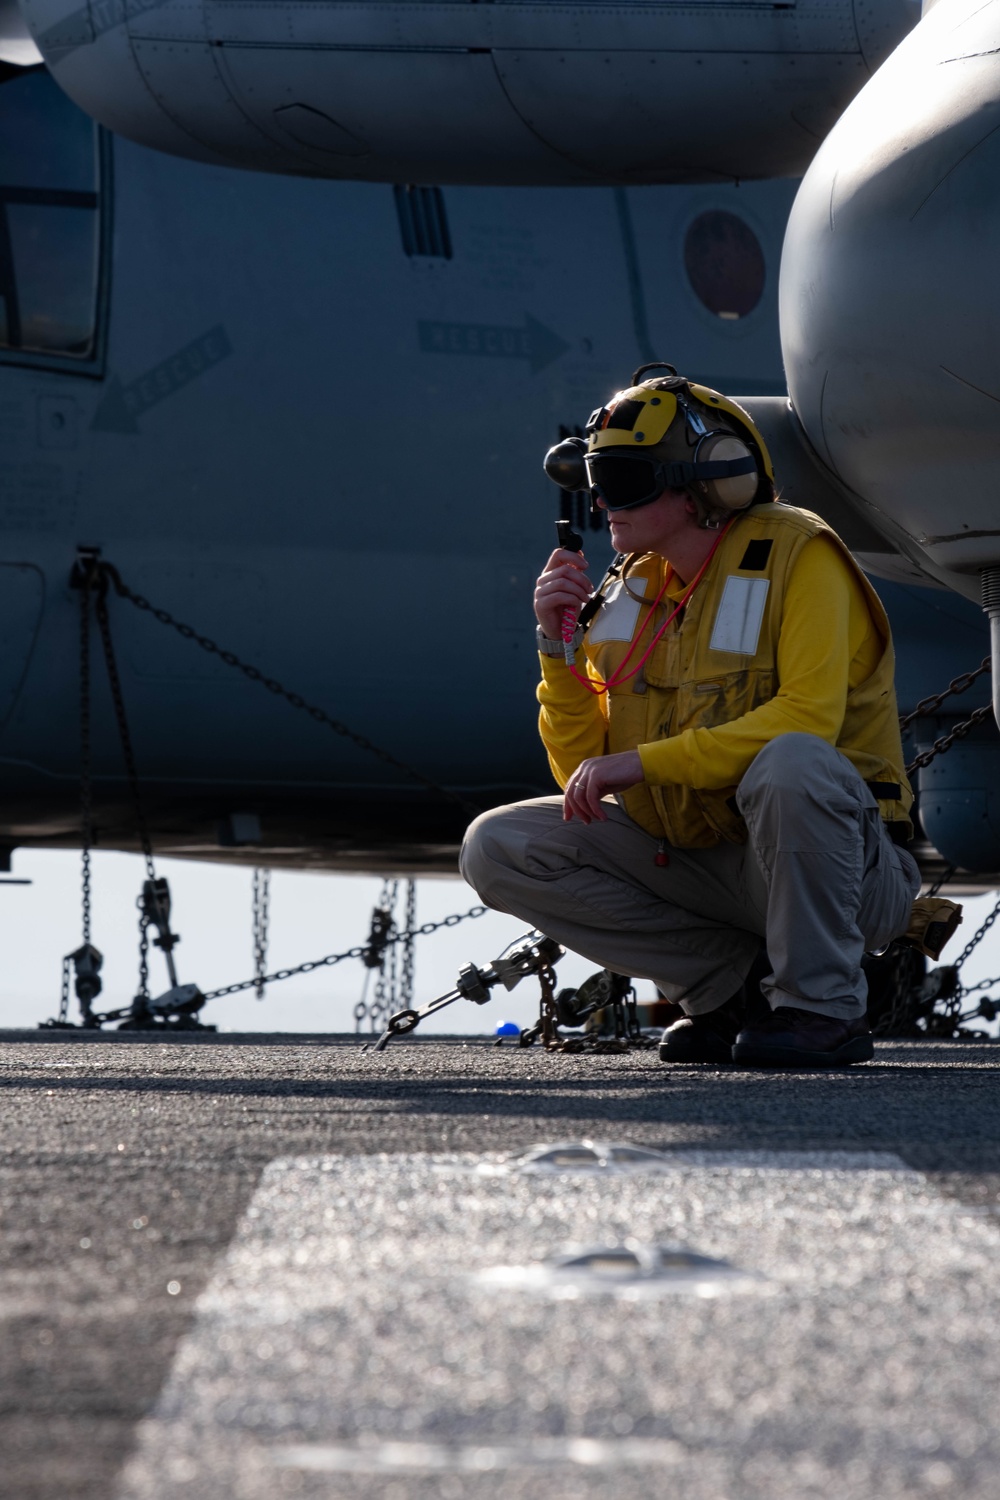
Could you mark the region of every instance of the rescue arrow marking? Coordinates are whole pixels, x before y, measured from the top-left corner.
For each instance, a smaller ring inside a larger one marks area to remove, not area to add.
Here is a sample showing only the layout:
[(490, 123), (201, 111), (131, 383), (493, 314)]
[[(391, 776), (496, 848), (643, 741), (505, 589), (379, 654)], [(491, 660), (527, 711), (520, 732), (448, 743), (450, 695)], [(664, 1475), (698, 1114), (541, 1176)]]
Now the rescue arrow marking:
[(418, 324), (419, 345), (422, 352), (501, 358), (528, 359), (532, 374), (538, 372), (566, 352), (571, 345), (526, 312), (523, 327), (510, 327), (420, 320)]
[(118, 377), (112, 378), (90, 424), (92, 430), (123, 433), (137, 433), (139, 429), (137, 419), (153, 406), (171, 395), (231, 354), (232, 348), (224, 328), (219, 325), (189, 344), (130, 384), (124, 386)]

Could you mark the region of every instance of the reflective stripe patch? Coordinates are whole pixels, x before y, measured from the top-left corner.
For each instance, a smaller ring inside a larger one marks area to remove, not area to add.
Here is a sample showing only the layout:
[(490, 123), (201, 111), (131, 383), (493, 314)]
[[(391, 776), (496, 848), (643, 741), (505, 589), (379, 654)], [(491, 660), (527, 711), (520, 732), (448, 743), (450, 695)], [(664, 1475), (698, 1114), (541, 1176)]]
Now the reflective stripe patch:
[(726, 581), (709, 645), (712, 650), (751, 655), (756, 653), (770, 580), (729, 576)]
[[(631, 641), (639, 614), (640, 602), (632, 598), (626, 590), (620, 579), (605, 594), (603, 604), (595, 620), (588, 630), (586, 639), (593, 644), (609, 641)], [(629, 585), (634, 592), (645, 595), (647, 580), (644, 576), (629, 580)]]

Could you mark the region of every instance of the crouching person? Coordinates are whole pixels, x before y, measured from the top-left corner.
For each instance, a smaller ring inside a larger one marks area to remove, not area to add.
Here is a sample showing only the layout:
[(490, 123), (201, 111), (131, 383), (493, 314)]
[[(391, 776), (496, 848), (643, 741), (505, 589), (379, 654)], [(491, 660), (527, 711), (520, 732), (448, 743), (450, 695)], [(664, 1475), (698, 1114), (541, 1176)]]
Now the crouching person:
[[(582, 553), (556, 549), (538, 580), (535, 597), (541, 667), (541, 734), (562, 795), (496, 808), (471, 824), (461, 855), (461, 872), (487, 904), (525, 919), (567, 947), (616, 972), (652, 980), (685, 1014), (664, 1032), (659, 1054), (666, 1062), (842, 1066), (873, 1057), (861, 956), (905, 931), (921, 878), (905, 844), (912, 834), (893, 680), (894, 659), (888, 622), (880, 602), (843, 543), (819, 517), (775, 500), (771, 465), (763, 440), (744, 410), (718, 393), (668, 374), (620, 392), (591, 418), (586, 439), (571, 439), (550, 453), (545, 466), (567, 489), (585, 489), (608, 514), (616, 559), (595, 595)], [(772, 971), (760, 986), (768, 1006), (744, 1011), (744, 979), (764, 946)]]

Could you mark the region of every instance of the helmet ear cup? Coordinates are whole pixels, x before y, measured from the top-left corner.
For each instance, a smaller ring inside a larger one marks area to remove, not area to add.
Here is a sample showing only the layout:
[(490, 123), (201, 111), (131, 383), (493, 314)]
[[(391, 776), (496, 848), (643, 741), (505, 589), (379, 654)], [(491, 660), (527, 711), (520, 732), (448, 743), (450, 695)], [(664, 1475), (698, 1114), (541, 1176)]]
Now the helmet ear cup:
[[(728, 512), (741, 510), (753, 503), (760, 481), (756, 466), (751, 473), (696, 481), (696, 487), (710, 509)], [(715, 431), (705, 435), (698, 444), (695, 453), (695, 463), (730, 462), (754, 457), (748, 445), (737, 436), (723, 431)]]

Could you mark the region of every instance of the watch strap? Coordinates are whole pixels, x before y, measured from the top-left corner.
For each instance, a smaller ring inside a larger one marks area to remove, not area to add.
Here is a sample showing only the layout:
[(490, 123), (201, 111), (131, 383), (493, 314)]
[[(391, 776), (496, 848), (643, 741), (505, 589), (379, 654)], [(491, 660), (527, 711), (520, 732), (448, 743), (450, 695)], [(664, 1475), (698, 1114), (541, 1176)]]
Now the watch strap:
[[(540, 624), (536, 628), (536, 641), (539, 652), (544, 656), (565, 658), (565, 643), (560, 639), (554, 639), (545, 635)], [(574, 632), (571, 644), (574, 651), (578, 649), (583, 639), (584, 631), (579, 625)]]

